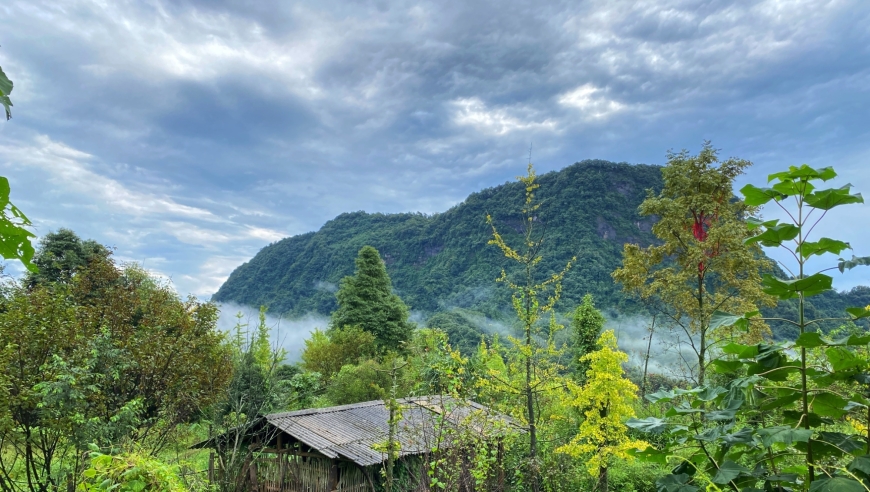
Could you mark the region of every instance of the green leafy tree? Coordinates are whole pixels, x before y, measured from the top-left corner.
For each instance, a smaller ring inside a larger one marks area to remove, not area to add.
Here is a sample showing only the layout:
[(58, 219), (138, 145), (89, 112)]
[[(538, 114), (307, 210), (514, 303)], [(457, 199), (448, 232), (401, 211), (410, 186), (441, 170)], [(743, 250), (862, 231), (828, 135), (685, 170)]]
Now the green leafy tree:
[[(613, 272), (612, 276), (626, 291), (637, 295), (644, 300), (659, 300), (653, 304), (662, 307), (662, 313), (685, 332), (686, 341), (698, 357), (693, 376), (698, 383), (703, 385), (712, 350), (719, 342), (731, 340), (734, 335), (724, 328), (713, 334), (711, 318), (716, 310), (742, 312), (755, 310), (759, 305), (774, 305), (774, 298), (761, 290), (761, 270), (769, 268), (758, 247), (745, 241), (755, 234), (747, 230), (743, 218), (755, 210), (750, 205), (734, 198), (732, 188), (734, 180), (752, 163), (738, 158), (720, 162), (715, 149), (707, 141), (696, 157), (686, 151), (668, 154), (668, 163), (662, 171), (664, 187), (657, 197), (651, 191), (639, 208), (642, 215), (659, 217), (651, 232), (662, 242), (645, 248), (629, 243), (624, 246), (622, 267)], [(768, 330), (764, 322), (753, 322), (752, 331), (739, 336), (746, 340), (759, 340)]]
[(97, 450), (90, 452), (90, 467), (83, 471), (82, 475), (84, 479), (75, 490), (79, 492), (101, 492), (105, 491), (130, 492), (186, 492), (187, 490), (179, 476), (177, 468), (166, 464), (153, 457), (141, 452), (127, 452), (113, 455), (104, 454)]
[(579, 426), (577, 435), (567, 444), (557, 449), (557, 452), (566, 453), (576, 458), (587, 457), (586, 465), (590, 474), (599, 478), (595, 490), (602, 492), (608, 491), (608, 468), (618, 459), (631, 459), (628, 451), (647, 448), (649, 443), (629, 438), (625, 420), (635, 416), (632, 405), (637, 398), (637, 387), (624, 376), (622, 366), (629, 359), (625, 353), (618, 350), (616, 338), (612, 330), (607, 330), (597, 339), (598, 350), (585, 354), (581, 359), (589, 365), (585, 385), (581, 386), (569, 380), (568, 385), (571, 395), (569, 404), (584, 413), (584, 419)]
[(330, 380), (346, 365), (358, 363), (362, 360), (375, 357), (377, 350), (375, 335), (356, 326), (343, 326), (345, 327), (331, 329), (326, 332), (316, 329), (305, 342), (305, 347), (301, 355), (302, 361), (302, 367), (306, 370), (320, 373), (326, 382)]
[[(529, 439), (529, 453), (527, 467), (529, 488), (536, 492), (540, 489), (540, 463), (538, 446), (539, 398), (543, 393), (550, 393), (562, 385), (560, 374), (561, 366), (553, 361), (559, 354), (552, 336), (562, 327), (555, 322), (552, 310), (561, 293), (561, 282), (571, 265), (571, 261), (559, 272), (548, 276), (542, 280), (537, 267), (542, 262), (541, 250), (545, 242), (544, 232), (537, 215), (540, 204), (535, 198), (535, 191), (539, 187), (533, 167), (529, 162), (526, 176), (517, 177), (525, 185), (525, 199), (521, 210), (522, 222), (522, 245), (518, 250), (511, 247), (497, 230), (491, 216), (486, 216), (494, 237), (488, 243), (498, 247), (506, 258), (515, 263), (520, 273), (514, 278), (503, 269), (497, 281), (506, 285), (512, 293), (512, 304), (522, 328), (522, 338), (508, 337), (516, 347), (518, 367), (512, 373), (518, 377), (508, 376), (491, 371), (494, 382), (508, 392), (521, 395), (523, 399), (523, 420), (527, 428)], [(537, 338), (542, 332), (539, 322), (548, 312), (551, 316), (546, 335), (546, 342), (540, 343)]]
[(575, 310), (572, 321), (572, 345), (575, 379), (582, 384), (590, 367), (591, 360), (584, 357), (596, 350), (598, 345), (600, 336), (605, 323), (605, 319), (601, 312), (595, 308), (592, 295), (586, 293), (581, 303)]
[[(372, 359), (362, 361), (356, 365), (346, 365), (334, 376), (326, 390), (326, 396), (329, 401), (337, 405), (349, 404), (380, 399), (382, 395), (383, 388), (390, 388), (391, 384), (388, 367)], [(404, 394), (403, 389), (399, 394)]]
[[(816, 272), (808, 271), (807, 261), (814, 256), (837, 255), (852, 247), (846, 242), (826, 237), (810, 238), (813, 231), (828, 211), (838, 206), (864, 202), (860, 194), (851, 194), (849, 185), (840, 188), (816, 189), (819, 183), (836, 177), (832, 168), (815, 169), (805, 165), (769, 176), (770, 187), (745, 186), (742, 190), (747, 204), (754, 206), (769, 204), (782, 207), (786, 221), (749, 218), (747, 226), (755, 232), (747, 241), (788, 250), (795, 262), (782, 265), (790, 278), (765, 274), (760, 282), (765, 292), (782, 300), (797, 299), (796, 318), (777, 320), (794, 325), (800, 334), (795, 341), (751, 345), (731, 343), (721, 348), (729, 359), (716, 361), (711, 368), (729, 378), (724, 386), (701, 386), (688, 390), (660, 391), (646, 396), (649, 401), (670, 406), (662, 418), (650, 417), (628, 421), (627, 425), (658, 436), (659, 450), (648, 450), (638, 455), (650, 460), (664, 462), (668, 456), (678, 456), (681, 460), (671, 473), (657, 481), (660, 490), (698, 491), (702, 489), (759, 490), (794, 490), (854, 492), (870, 489), (870, 362), (864, 352), (870, 340), (866, 333), (845, 333), (842, 338), (830, 339), (815, 329), (824, 320), (807, 318), (805, 299), (832, 290), (832, 278), (823, 271), (870, 265), (870, 257), (841, 258), (835, 266)], [(756, 310), (739, 316), (717, 311), (710, 325), (745, 330), (760, 316)], [(869, 307), (856, 307), (845, 310), (851, 322), (870, 317)]]
[(332, 314), (331, 327), (335, 329), (347, 326), (357, 326), (374, 335), (381, 350), (397, 350), (401, 343), (410, 339), (413, 326), (408, 320), (409, 312), (408, 308), (392, 290), (392, 285), (384, 263), (376, 249), (370, 246), (365, 246), (360, 250), (356, 259), (356, 270), (354, 275), (344, 278), (336, 294), (338, 309)]
[(180, 299), (171, 287), (160, 283), (132, 264), (121, 268), (105, 257), (78, 271), (71, 281), (29, 287), (22, 284), (8, 290), (0, 314), (0, 347), (15, 347), (3, 361), (9, 398), (3, 400), (0, 415), (9, 416), (6, 425), (0, 426), (0, 438), (5, 456), (0, 462), (0, 490), (51, 491), (77, 476), (88, 442), (109, 447), (124, 439), (138, 440), (147, 452), (158, 452), (166, 447), (178, 425), (199, 415), (203, 407), (212, 404), (229, 379), (231, 367), (223, 336), (216, 328), (217, 310), (213, 304)]
[(58, 282), (69, 283), (78, 271), (88, 266), (90, 262), (97, 259), (105, 260), (112, 254), (109, 249), (93, 240), (83, 240), (70, 229), (61, 228), (56, 232), (50, 232), (41, 238), (32, 262), (38, 267), (38, 271), (32, 272), (27, 276), (27, 282), (30, 287)]

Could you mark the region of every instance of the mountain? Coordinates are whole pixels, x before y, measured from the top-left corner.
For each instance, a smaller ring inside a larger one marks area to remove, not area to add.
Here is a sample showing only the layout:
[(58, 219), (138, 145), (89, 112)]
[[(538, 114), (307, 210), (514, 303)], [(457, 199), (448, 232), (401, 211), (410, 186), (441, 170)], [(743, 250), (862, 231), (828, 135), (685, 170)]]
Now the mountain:
[[(213, 301), (268, 306), (271, 313), (299, 316), (313, 311), (328, 316), (336, 307), (334, 292), (342, 278), (353, 273), (355, 256), (361, 247), (369, 244), (381, 252), (396, 291), (413, 310), (429, 315), (447, 310), (482, 314), (491, 318), (504, 318), (510, 308), (506, 289), (494, 281), (504, 266), (509, 266), (496, 247), (487, 244), (493, 234), (485, 219), (489, 213), (509, 244), (518, 245), (524, 189), (521, 183), (511, 182), (471, 194), (466, 200), (442, 213), (431, 215), (415, 213), (391, 214), (345, 213), (326, 223), (320, 230), (290, 237), (267, 246), (248, 262), (238, 267), (213, 297)], [(594, 295), (597, 306), (614, 315), (637, 312), (641, 306), (624, 296), (609, 275), (621, 262), (621, 251), (625, 242), (652, 243), (652, 218), (639, 216), (637, 209), (649, 190), (658, 193), (662, 185), (660, 167), (588, 160), (539, 176), (537, 196), (543, 201), (537, 218), (545, 226), (546, 239), (540, 271), (544, 275), (559, 271), (573, 255), (578, 261), (565, 278), (560, 311), (566, 312), (577, 304), (587, 292)], [(848, 306), (870, 304), (870, 289), (860, 287), (848, 293), (832, 293), (816, 298), (817, 313), (832, 313)], [(794, 306), (784, 305), (775, 311), (787, 311)]]

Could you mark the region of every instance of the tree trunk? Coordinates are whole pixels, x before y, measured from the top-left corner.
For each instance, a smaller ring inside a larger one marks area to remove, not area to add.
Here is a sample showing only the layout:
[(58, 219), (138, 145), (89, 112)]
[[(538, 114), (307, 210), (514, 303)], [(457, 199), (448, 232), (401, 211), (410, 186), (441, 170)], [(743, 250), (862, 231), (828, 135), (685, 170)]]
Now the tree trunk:
[(607, 467), (601, 466), (599, 469), (599, 473), (598, 482), (596, 490), (599, 492), (608, 492), (608, 471)]

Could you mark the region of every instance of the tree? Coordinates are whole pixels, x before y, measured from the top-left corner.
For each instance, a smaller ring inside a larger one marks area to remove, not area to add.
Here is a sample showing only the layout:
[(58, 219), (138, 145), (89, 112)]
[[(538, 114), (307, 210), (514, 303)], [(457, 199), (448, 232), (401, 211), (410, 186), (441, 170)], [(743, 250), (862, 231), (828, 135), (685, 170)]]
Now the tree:
[(27, 282), (30, 287), (40, 284), (64, 282), (68, 283), (79, 270), (88, 266), (91, 261), (99, 258), (103, 260), (107, 259), (111, 253), (109, 249), (93, 240), (83, 240), (70, 229), (61, 228), (56, 232), (50, 232), (40, 239), (37, 251), (32, 262), (38, 267), (38, 271), (32, 272), (27, 276)]
[(587, 468), (590, 474), (599, 476), (596, 490), (603, 492), (608, 491), (608, 467), (617, 459), (630, 459), (628, 451), (647, 448), (648, 443), (631, 439), (627, 433), (628, 429), (623, 421), (635, 416), (632, 404), (637, 398), (637, 387), (623, 375), (622, 364), (628, 361), (628, 355), (618, 350), (616, 339), (612, 329), (601, 334), (597, 341), (598, 349), (583, 356), (582, 360), (590, 366), (586, 374), (586, 384), (581, 386), (569, 380), (568, 385), (571, 395), (570, 404), (584, 413), (585, 418), (580, 425), (576, 436), (567, 444), (557, 449), (557, 452), (565, 453), (575, 457), (590, 456), (587, 462)]
[(359, 363), (362, 359), (374, 357), (376, 353), (376, 347), (374, 335), (356, 326), (345, 326), (323, 332), (318, 329), (311, 333), (311, 337), (305, 340), (305, 348), (301, 354), (302, 366), (305, 370), (319, 372), (327, 383), (346, 365)]
[[(685, 150), (679, 153), (668, 152), (668, 162), (662, 171), (664, 187), (657, 197), (651, 191), (638, 209), (642, 215), (660, 217), (651, 230), (662, 243), (644, 248), (632, 243), (624, 246), (622, 267), (612, 272), (613, 279), (622, 284), (625, 291), (639, 295), (643, 300), (655, 300), (669, 320), (685, 332), (688, 343), (697, 356), (695, 378), (699, 385), (704, 382), (711, 351), (717, 342), (710, 337), (726, 340), (734, 335), (725, 328), (714, 334), (711, 325), (711, 317), (716, 310), (736, 312), (754, 311), (759, 305), (772, 306), (776, 301), (760, 289), (761, 271), (770, 267), (757, 246), (744, 242), (755, 234), (745, 227), (744, 217), (754, 212), (754, 208), (734, 197), (732, 187), (734, 180), (751, 162), (734, 158), (721, 162), (709, 142), (705, 143), (698, 156), (692, 156)], [(740, 335), (742, 339), (758, 341), (768, 328), (763, 322), (755, 321), (749, 334)]]
[[(808, 271), (807, 261), (813, 256), (840, 255), (852, 246), (843, 241), (826, 237), (809, 239), (818, 224), (833, 207), (864, 202), (860, 194), (851, 194), (849, 186), (820, 190), (816, 186), (837, 176), (831, 168), (816, 169), (804, 165), (768, 176), (771, 187), (746, 186), (741, 190), (748, 206), (773, 205), (781, 208), (787, 218), (782, 221), (748, 218), (747, 227), (756, 233), (748, 241), (785, 249), (795, 261), (781, 264), (788, 278), (765, 274), (760, 282), (765, 292), (782, 300), (796, 299), (798, 308), (794, 318), (777, 320), (797, 327), (797, 340), (772, 343), (745, 344), (731, 343), (722, 348), (729, 360), (719, 360), (711, 368), (727, 377), (727, 385), (657, 392), (646, 396), (651, 402), (672, 402), (662, 418), (651, 417), (627, 422), (630, 427), (657, 435), (659, 450), (646, 450), (645, 458), (660, 461), (678, 455), (683, 462), (656, 483), (660, 489), (688, 491), (699, 490), (784, 490), (858, 492), (870, 488), (870, 433), (870, 363), (865, 354), (870, 338), (864, 330), (833, 339), (822, 334), (817, 327), (824, 319), (808, 319), (804, 300), (832, 291), (832, 277), (823, 272), (870, 264), (870, 257), (839, 258), (838, 262), (820, 271)], [(745, 331), (760, 316), (757, 310), (742, 314), (714, 313), (712, 324)], [(870, 306), (847, 308), (841, 321), (870, 318)], [(845, 419), (850, 426), (837, 425)]]
[[(5, 355), (2, 368), (9, 397), (1, 401), (0, 415), (9, 416), (6, 425), (0, 426), (0, 444), (5, 452), (0, 464), (0, 490), (52, 490), (79, 475), (82, 454), (91, 442), (108, 449), (127, 437), (138, 441), (146, 452), (157, 452), (164, 448), (178, 425), (197, 416), (202, 408), (211, 404), (229, 379), (231, 368), (223, 334), (216, 329), (217, 311), (214, 304), (180, 299), (174, 291), (132, 264), (119, 269), (109, 258), (99, 258), (80, 270), (69, 282), (49, 283), (31, 288), (21, 284), (10, 289), (0, 311), (0, 347), (16, 347)], [(13, 477), (21, 469), (27, 473), (24, 483)]]
[(384, 263), (381, 259), (377, 250), (370, 246), (365, 246), (357, 253), (355, 274), (344, 278), (336, 295), (338, 306), (331, 319), (331, 328), (336, 329), (346, 326), (357, 326), (374, 335), (381, 350), (397, 350), (401, 342), (409, 340), (414, 325), (408, 321), (409, 309), (396, 294), (392, 292), (392, 285)]
[[(522, 327), (522, 338), (508, 337), (519, 352), (520, 367), (518, 373), (521, 379), (507, 380), (492, 370), (490, 374), (506, 391), (522, 395), (525, 401), (523, 419), (527, 427), (529, 439), (528, 477), (530, 489), (536, 492), (540, 489), (540, 469), (538, 445), (539, 396), (561, 386), (560, 366), (551, 362), (558, 353), (553, 342), (553, 334), (562, 327), (556, 323), (552, 310), (561, 293), (561, 282), (575, 257), (561, 271), (541, 280), (537, 268), (542, 260), (540, 253), (545, 239), (544, 230), (538, 230), (542, 223), (536, 215), (541, 203), (535, 200), (535, 190), (539, 187), (533, 167), (529, 162), (526, 176), (517, 177), (525, 186), (525, 199), (521, 210), (522, 220), (522, 246), (520, 250), (512, 249), (498, 231), (491, 216), (487, 215), (487, 222), (491, 225), (493, 237), (488, 243), (497, 246), (505, 257), (513, 261), (520, 271), (515, 282), (504, 268), (496, 282), (504, 283), (512, 292), (512, 304)], [(545, 344), (540, 344), (537, 339), (541, 331), (539, 322), (546, 313), (551, 313)]]
[(582, 384), (590, 367), (590, 361), (584, 356), (596, 350), (599, 338), (605, 322), (604, 316), (595, 308), (592, 295), (586, 294), (574, 313), (572, 323), (572, 345), (575, 379)]

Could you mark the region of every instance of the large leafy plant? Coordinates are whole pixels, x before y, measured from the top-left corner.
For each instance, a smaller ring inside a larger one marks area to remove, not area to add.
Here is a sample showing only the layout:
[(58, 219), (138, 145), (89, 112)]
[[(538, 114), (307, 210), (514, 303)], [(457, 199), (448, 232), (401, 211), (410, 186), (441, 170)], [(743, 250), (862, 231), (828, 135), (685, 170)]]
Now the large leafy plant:
[[(807, 263), (813, 256), (838, 255), (851, 247), (847, 242), (825, 237), (811, 240), (811, 233), (829, 210), (842, 205), (863, 203), (862, 195), (850, 193), (851, 186), (818, 190), (816, 185), (837, 176), (832, 168), (814, 169), (805, 165), (768, 176), (771, 187), (746, 186), (741, 190), (747, 206), (775, 205), (783, 209), (788, 221), (749, 218), (746, 225), (757, 233), (745, 241), (787, 250), (794, 259), (793, 265), (781, 264), (789, 278), (766, 274), (762, 278), (763, 291), (782, 300), (797, 299), (797, 318), (776, 320), (795, 325), (800, 334), (794, 342), (748, 345), (731, 343), (721, 349), (727, 357), (712, 363), (714, 368), (727, 383), (647, 394), (647, 400), (670, 405), (662, 418), (631, 419), (628, 426), (658, 436), (659, 448), (635, 453), (648, 460), (663, 462), (676, 459), (677, 467), (656, 483), (661, 491), (729, 490), (740, 491), (790, 491), (795, 490), (852, 492), (870, 490), (870, 436), (866, 432), (870, 418), (870, 362), (860, 349), (870, 343), (870, 336), (853, 335), (830, 340), (816, 329), (821, 319), (807, 319), (804, 299), (832, 289), (832, 277), (824, 272), (836, 269), (841, 271), (870, 263), (870, 257), (841, 258), (833, 267), (809, 273)], [(747, 329), (751, 320), (759, 319), (758, 311), (739, 315), (717, 312), (711, 322), (712, 327), (731, 326)], [(847, 308), (843, 322), (870, 316), (868, 307)], [(856, 424), (847, 426), (843, 418)]]

